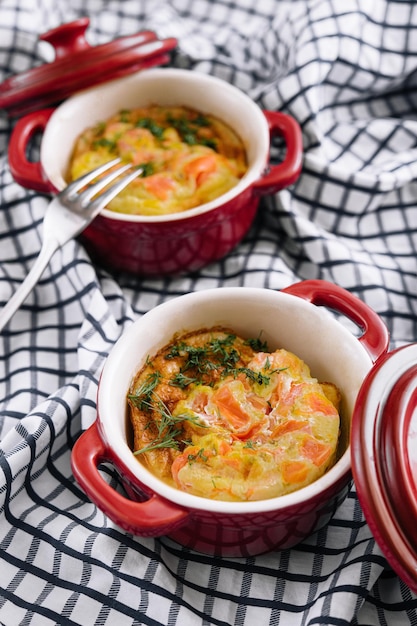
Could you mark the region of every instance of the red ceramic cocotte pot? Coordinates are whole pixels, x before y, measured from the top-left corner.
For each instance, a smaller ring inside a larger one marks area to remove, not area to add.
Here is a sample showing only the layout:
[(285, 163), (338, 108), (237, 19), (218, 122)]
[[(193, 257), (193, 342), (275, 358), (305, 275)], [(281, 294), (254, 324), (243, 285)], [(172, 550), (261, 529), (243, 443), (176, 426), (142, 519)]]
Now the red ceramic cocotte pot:
[[(181, 69), (160, 68), (142, 71), (78, 93), (67, 100), (55, 109), (45, 109), (29, 114), (17, 122), (11, 137), (8, 153), (11, 171), (16, 181), (25, 187), (50, 194), (64, 187), (69, 162), (76, 138), (85, 129), (123, 109), (152, 105), (184, 105), (216, 116), (231, 126), (242, 139), (247, 151), (248, 171), (235, 187), (217, 199), (190, 210), (165, 216), (135, 216), (104, 210), (83, 233), (83, 239), (92, 257), (106, 266), (145, 275), (164, 275), (196, 270), (210, 262), (225, 256), (244, 236), (252, 224), (261, 196), (279, 191), (297, 180), (301, 169), (302, 157), (302, 137), (299, 125), (291, 116), (278, 112), (263, 111), (243, 92), (220, 79), (200, 73)], [(276, 165), (269, 165), (271, 136), (280, 136), (286, 145), (284, 160)], [(36, 133), (42, 133), (39, 161), (33, 163), (27, 158), (28, 147)]]
[(352, 468), (360, 502), (366, 518), (376, 540), (394, 571), (417, 593), (417, 344), (410, 344), (399, 348), (383, 356), (366, 376), (358, 396), (352, 420)]
[[(96, 420), (78, 439), (72, 451), (72, 466), (75, 477), (90, 499), (119, 526), (131, 533), (144, 537), (168, 535), (181, 544), (204, 553), (228, 556), (248, 556), (293, 546), (327, 523), (347, 493), (351, 479), (350, 435), (352, 415), (360, 385), (376, 359), (386, 352), (389, 340), (386, 328), (376, 313), (344, 289), (323, 281), (304, 281), (281, 291), (257, 288), (226, 288), (205, 290), (180, 296), (152, 309), (133, 324), (114, 346), (103, 368), (98, 391)], [(336, 384), (342, 392), (342, 424), (337, 463), (323, 476), (308, 486), (288, 495), (258, 501), (244, 502), (216, 501), (186, 493), (169, 486), (150, 473), (134, 456), (129, 445), (129, 425), (126, 418), (126, 397), (133, 377), (151, 355), (170, 342), (175, 333), (209, 327), (222, 324), (234, 329), (237, 334), (248, 337), (262, 336), (272, 350), (282, 347), (295, 353), (309, 365), (313, 376)], [(120, 473), (130, 499), (117, 492), (107, 483), (98, 470), (101, 462), (111, 462)], [(335, 310), (358, 325), (361, 334), (358, 339), (329, 310)]]

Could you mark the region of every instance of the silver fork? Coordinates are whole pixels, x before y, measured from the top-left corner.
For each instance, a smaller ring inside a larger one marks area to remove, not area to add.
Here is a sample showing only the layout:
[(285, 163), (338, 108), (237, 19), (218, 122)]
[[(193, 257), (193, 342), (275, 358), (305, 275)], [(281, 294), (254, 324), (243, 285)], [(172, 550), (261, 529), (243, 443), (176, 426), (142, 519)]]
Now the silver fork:
[[(63, 190), (56, 195), (47, 208), (43, 223), (43, 241), (40, 252), (30, 271), (14, 294), (0, 312), (0, 333), (16, 311), (24, 301), (39, 279), (55, 251), (84, 230), (104, 207), (125, 187), (143, 171), (140, 167), (136, 167), (131, 164), (121, 164), (121, 160), (117, 158), (101, 166), (72, 182)], [(110, 182), (123, 174), (123, 177), (106, 190), (99, 194)], [(111, 168), (116, 168), (93, 184), (88, 184)]]

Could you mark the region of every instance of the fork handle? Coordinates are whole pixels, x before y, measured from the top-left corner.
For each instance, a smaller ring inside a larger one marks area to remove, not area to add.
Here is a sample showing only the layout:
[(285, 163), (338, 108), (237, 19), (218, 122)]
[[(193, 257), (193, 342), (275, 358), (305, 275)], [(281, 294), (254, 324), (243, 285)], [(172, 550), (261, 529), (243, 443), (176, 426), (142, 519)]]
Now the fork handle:
[(0, 312), (0, 333), (5, 326), (32, 290), (38, 281), (52, 256), (59, 246), (57, 241), (48, 239), (44, 241), (38, 256), (31, 269), (24, 280)]

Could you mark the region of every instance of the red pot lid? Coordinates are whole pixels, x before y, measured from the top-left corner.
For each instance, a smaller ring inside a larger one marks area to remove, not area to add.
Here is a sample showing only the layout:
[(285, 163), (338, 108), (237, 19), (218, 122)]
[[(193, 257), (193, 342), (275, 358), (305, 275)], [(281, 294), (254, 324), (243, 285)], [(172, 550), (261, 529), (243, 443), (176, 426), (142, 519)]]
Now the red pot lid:
[(85, 38), (85, 32), (89, 24), (89, 18), (82, 18), (73, 22), (62, 25), (40, 36), (40, 39), (51, 44), (55, 51), (55, 60), (7, 79), (0, 86), (0, 108), (14, 116), (28, 113), (61, 101), (79, 90), (155, 65), (160, 65), (169, 61), (169, 53), (178, 45), (175, 38), (159, 39), (153, 31), (144, 31), (117, 39), (108, 43), (92, 47)]
[(365, 380), (359, 393), (352, 423), (352, 468), (359, 498), (364, 514), (376, 540), (392, 568), (413, 591), (417, 593), (417, 344), (411, 344), (388, 353), (378, 361)]

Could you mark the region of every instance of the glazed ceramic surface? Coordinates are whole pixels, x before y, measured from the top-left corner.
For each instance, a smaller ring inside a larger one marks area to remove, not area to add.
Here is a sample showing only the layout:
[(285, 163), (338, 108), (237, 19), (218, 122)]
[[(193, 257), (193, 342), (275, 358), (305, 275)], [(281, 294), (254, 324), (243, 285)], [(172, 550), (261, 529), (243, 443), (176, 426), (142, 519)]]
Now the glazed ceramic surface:
[(409, 344), (384, 355), (366, 377), (360, 390), (354, 411), (352, 429), (352, 467), (359, 498), (365, 515), (374, 536), (391, 566), (413, 591), (417, 593), (417, 379), (417, 344)]
[[(131, 326), (114, 347), (104, 367), (99, 387), (97, 421), (77, 440), (72, 457), (74, 474), (90, 498), (116, 523), (130, 532), (143, 536), (160, 536), (166, 534), (182, 544), (206, 553), (234, 556), (252, 555), (276, 548), (289, 548), (328, 522), (347, 492), (351, 478), (350, 437), (351, 418), (359, 388), (375, 359), (386, 351), (388, 346), (388, 333), (380, 318), (358, 299), (339, 287), (322, 281), (306, 281), (282, 291), (251, 288), (226, 288), (197, 292), (176, 298), (153, 309)], [(134, 456), (129, 445), (129, 426), (126, 419), (126, 397), (132, 378), (148, 357), (168, 343), (176, 332), (210, 327), (224, 324), (247, 338), (261, 334), (272, 350), (282, 347), (295, 353), (309, 365), (314, 376), (320, 380), (334, 382), (342, 392), (342, 428), (338, 462), (324, 476), (312, 484), (291, 494), (266, 500), (247, 502), (221, 502), (184, 493), (158, 480)], [(124, 498), (113, 490), (101, 477), (97, 469), (100, 461), (110, 461), (118, 469), (131, 499)], [(362, 335), (358, 338), (352, 334), (322, 305), (339, 311), (359, 325)]]
[[(217, 78), (185, 70), (167, 68), (146, 70), (79, 93), (67, 100), (56, 109), (42, 109), (24, 117), (16, 124), (9, 146), (9, 160), (13, 176), (22, 186), (49, 193), (63, 188), (70, 158), (76, 138), (85, 129), (123, 109), (155, 104), (166, 105), (185, 105), (205, 113), (209, 112), (231, 126), (244, 142), (248, 160), (248, 171), (236, 186), (216, 200), (187, 211), (166, 216), (133, 216), (104, 210), (84, 233), (84, 239), (93, 257), (112, 267), (142, 274), (163, 275), (198, 269), (211, 261), (225, 256), (244, 236), (252, 223), (261, 196), (278, 191), (296, 181), (301, 170), (302, 138), (298, 122), (284, 113), (263, 111), (240, 90)], [(273, 166), (269, 165), (270, 138), (275, 135), (282, 136), (285, 146), (285, 155), (282, 162)], [(33, 163), (27, 159), (27, 151), (34, 134), (42, 132), (40, 161)]]
[(12, 116), (19, 116), (58, 103), (80, 90), (147, 68), (164, 64), (169, 61), (169, 54), (177, 45), (177, 40), (173, 38), (160, 40), (154, 31), (144, 30), (134, 34), (121, 37), (107, 43), (94, 46), (90, 45), (86, 32), (90, 22), (89, 17), (83, 17), (68, 23), (64, 23), (40, 35), (39, 40), (49, 43), (55, 56), (53, 61), (31, 68), (24, 72), (9, 77), (0, 84), (0, 109), (5, 110)]

